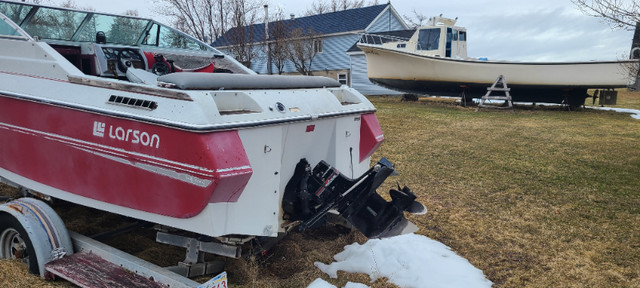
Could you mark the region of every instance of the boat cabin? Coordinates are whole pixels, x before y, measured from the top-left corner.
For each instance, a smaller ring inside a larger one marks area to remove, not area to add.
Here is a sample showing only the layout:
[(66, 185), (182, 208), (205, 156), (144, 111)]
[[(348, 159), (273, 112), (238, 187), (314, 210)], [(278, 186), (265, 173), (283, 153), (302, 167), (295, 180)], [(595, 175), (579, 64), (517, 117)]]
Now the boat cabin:
[[(427, 24), (416, 29), (415, 33), (408, 39), (403, 39), (399, 38), (391, 39), (385, 36), (377, 35), (388, 39), (371, 39), (372, 35), (364, 35), (362, 42), (370, 44), (382, 44), (384, 48), (407, 52), (419, 55), (452, 58), (467, 58), (467, 30), (463, 27), (455, 26), (456, 20), (438, 16), (430, 18)], [(369, 43), (373, 41), (379, 43)]]

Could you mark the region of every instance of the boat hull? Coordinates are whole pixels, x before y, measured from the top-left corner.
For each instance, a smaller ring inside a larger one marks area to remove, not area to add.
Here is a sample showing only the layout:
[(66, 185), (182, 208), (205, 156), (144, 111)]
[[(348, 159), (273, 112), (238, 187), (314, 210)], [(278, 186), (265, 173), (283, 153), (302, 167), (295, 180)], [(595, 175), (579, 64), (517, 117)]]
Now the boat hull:
[(365, 44), (358, 45), (366, 54), (368, 66), (368, 77), (373, 82), (389, 88), (405, 92), (450, 96), (460, 96), (463, 90), (467, 97), (480, 97), (486, 94), (487, 89), (500, 75), (504, 75), (514, 101), (561, 103), (568, 98), (585, 98), (587, 89), (618, 88), (628, 86), (628, 62), (586, 62), (564, 63), (538, 63), (482, 61), (456, 59), (417, 55)]
[(199, 214), (208, 203), (233, 202), (237, 200), (252, 174), (252, 170), (236, 130), (211, 133), (194, 133), (157, 125), (78, 110), (0, 95), (0, 167), (27, 178), (73, 194), (124, 207), (177, 218), (187, 218)]

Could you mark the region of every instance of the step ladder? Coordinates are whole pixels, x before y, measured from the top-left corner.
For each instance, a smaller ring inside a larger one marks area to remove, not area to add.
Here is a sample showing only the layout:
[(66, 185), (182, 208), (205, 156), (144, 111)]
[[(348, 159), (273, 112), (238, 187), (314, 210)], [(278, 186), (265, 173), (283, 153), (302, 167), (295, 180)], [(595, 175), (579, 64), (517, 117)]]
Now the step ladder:
[[(510, 90), (507, 86), (506, 80), (505, 80), (503, 75), (500, 75), (492, 85), (492, 86), (487, 88), (487, 93), (482, 97), (480, 102), (476, 111), (480, 108), (486, 108), (507, 109), (511, 109), (512, 113), (514, 112), (512, 98), (510, 94)], [(503, 106), (493, 105), (485, 102), (488, 100), (503, 100), (509, 106)], [(490, 96), (493, 91), (504, 92), (505, 96)], [(500, 84), (503, 87), (499, 87)]]

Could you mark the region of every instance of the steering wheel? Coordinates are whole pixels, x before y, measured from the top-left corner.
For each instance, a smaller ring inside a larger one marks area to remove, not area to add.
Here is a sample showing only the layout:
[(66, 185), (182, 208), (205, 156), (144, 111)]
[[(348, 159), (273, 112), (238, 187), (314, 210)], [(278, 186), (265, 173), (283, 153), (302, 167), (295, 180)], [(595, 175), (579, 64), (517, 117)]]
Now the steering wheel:
[(167, 74), (171, 72), (171, 68), (168, 64), (163, 61), (157, 61), (153, 64), (152, 69), (152, 73), (157, 74), (155, 75), (161, 76)]
[(128, 68), (133, 66), (132, 60), (137, 61), (141, 58), (140, 54), (135, 49), (127, 48), (122, 48), (124, 49), (120, 49), (117, 53), (117, 61), (118, 69), (123, 72), (126, 72)]

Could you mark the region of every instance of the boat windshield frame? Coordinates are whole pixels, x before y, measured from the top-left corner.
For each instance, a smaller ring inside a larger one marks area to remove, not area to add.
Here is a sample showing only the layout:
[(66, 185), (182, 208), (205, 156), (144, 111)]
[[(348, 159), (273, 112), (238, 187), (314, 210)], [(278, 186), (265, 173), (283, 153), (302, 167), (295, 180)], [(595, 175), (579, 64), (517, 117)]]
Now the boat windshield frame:
[[(212, 52), (216, 54), (222, 54), (220, 51), (199, 40), (180, 31), (150, 19), (133, 16), (127, 16), (47, 6), (35, 4), (0, 0), (0, 14), (3, 14), (20, 28), (18, 33), (28, 38), (37, 37), (45, 42), (57, 44), (88, 42), (97, 42), (97, 33), (101, 32), (105, 34), (104, 44), (131, 46), (149, 46), (195, 52)], [(149, 39), (153, 36), (157, 39)], [(10, 24), (13, 29), (17, 28)]]
[(29, 34), (24, 31), (7, 16), (0, 12), (0, 38), (18, 39), (25, 40), (33, 40), (29, 35)]

